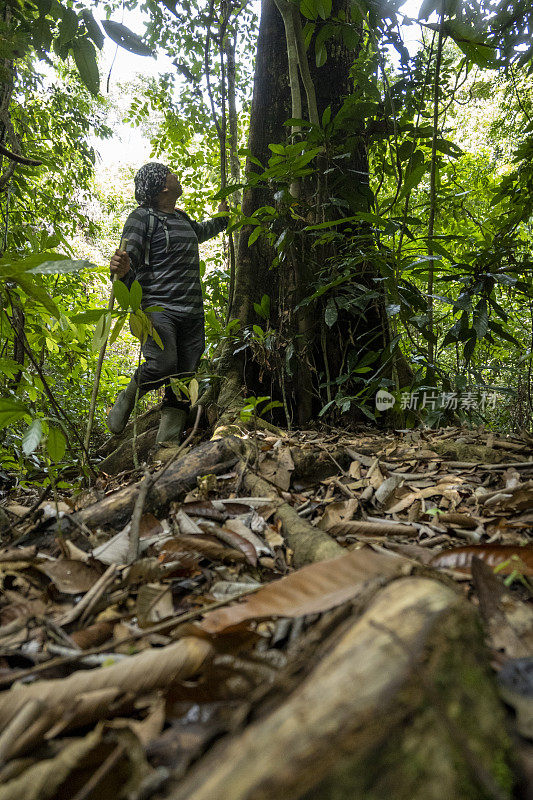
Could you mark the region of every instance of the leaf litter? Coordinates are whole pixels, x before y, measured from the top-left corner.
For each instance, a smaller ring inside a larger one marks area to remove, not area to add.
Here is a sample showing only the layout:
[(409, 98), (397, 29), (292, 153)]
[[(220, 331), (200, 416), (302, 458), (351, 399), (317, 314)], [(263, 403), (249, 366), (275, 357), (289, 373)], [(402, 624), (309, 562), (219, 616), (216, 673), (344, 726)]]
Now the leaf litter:
[[(280, 438), (268, 433), (255, 433), (262, 445), (255, 471), (273, 490), (263, 497), (244, 496), (242, 469), (225, 476), (199, 475), (197, 489), (171, 503), (165, 514), (145, 513), (141, 516), (139, 558), (128, 564), (130, 521), (119, 530), (76, 527), (63, 536), (49, 535), (50, 519), (72, 516), (72, 512), (120, 487), (120, 479), (103, 480), (83, 498), (62, 497), (60, 509), (48, 501), (29, 518), (23, 516), (35, 500), (19, 490), (3, 505), (12, 529), (0, 552), (0, 798), (111, 797), (148, 797), (164, 790), (169, 778), (182, 776), (214, 738), (245, 726), (248, 715), (298, 658), (313, 658), (308, 642), (335, 610), (353, 609), (377, 588), (410, 573), (447, 576), (479, 608), (495, 669), (533, 657), (533, 615), (530, 578), (533, 574), (533, 457), (530, 440), (456, 428), (385, 433), (363, 428), (357, 434), (300, 432)], [(336, 558), (297, 568), (276, 508), (286, 502), (306, 524), (328, 536), (342, 548)], [(531, 730), (531, 712), (520, 706), (520, 731)]]

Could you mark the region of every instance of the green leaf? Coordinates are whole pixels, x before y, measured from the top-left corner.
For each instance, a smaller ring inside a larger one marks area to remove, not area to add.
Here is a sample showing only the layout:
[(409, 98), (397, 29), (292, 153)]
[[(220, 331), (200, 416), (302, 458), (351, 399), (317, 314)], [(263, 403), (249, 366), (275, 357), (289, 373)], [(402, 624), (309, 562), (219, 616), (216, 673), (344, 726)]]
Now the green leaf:
[(70, 320), (75, 323), (82, 323), (87, 324), (98, 323), (101, 319), (107, 312), (106, 309), (90, 309), (86, 311), (72, 316), (71, 315)]
[(77, 14), (70, 8), (61, 7), (61, 21), (59, 27), (59, 45), (62, 47), (72, 41), (76, 34), (79, 22)]
[(324, 20), (328, 18), (331, 14), (332, 10), (332, 0), (315, 0), (315, 1), (319, 16)]
[(49, 295), (44, 285), (40, 276), (23, 274), (16, 277), (15, 281), (27, 295), (35, 300), (47, 309), (55, 318), (60, 319), (60, 312), (53, 300)]
[(101, 20), (101, 24), (109, 37), (120, 46), (129, 51), (137, 55), (146, 56), (153, 56), (154, 54), (151, 48), (135, 33), (120, 23), (110, 20)]
[(424, 0), (419, 10), (418, 19), (428, 19), (434, 11), (436, 11), (441, 8), (440, 0)]
[(19, 399), (8, 398), (4, 399), (0, 398), (0, 430), (22, 418), (29, 412), (26, 406)]
[(189, 395), (191, 404), (194, 405), (198, 399), (199, 393), (199, 385), (197, 380), (194, 377), (189, 384)]
[(338, 310), (334, 300), (330, 299), (325, 310), (324, 318), (326, 323), (328, 327), (332, 327), (337, 320), (338, 316)]
[(300, 11), (302, 15), (308, 19), (313, 20), (317, 19), (319, 13), (318, 8), (318, 4), (317, 0), (301, 0), (300, 5)]
[(478, 339), (484, 338), (488, 329), (488, 309), (486, 300), (480, 300), (475, 309), (473, 315), (473, 326), (476, 331)]
[(463, 351), (463, 354), (466, 362), (470, 361), (474, 352), (476, 344), (476, 337), (474, 336), (466, 341)]
[(96, 265), (87, 260), (75, 260), (64, 258), (62, 260), (54, 261), (44, 261), (40, 264), (26, 271), (32, 274), (65, 274), (79, 271), (85, 269), (97, 269)]
[(124, 283), (120, 280), (116, 279), (113, 283), (113, 292), (114, 296), (121, 308), (125, 310), (130, 309), (130, 293), (128, 289)]
[(65, 259), (66, 257), (60, 254), (53, 252), (43, 252), (39, 253), (35, 253), (30, 256), (20, 258), (15, 254), (4, 253), (3, 257), (0, 260), (0, 278), (11, 278), (21, 273), (26, 272), (42, 264), (47, 261), (52, 259), (56, 261)]
[(88, 34), (100, 51), (103, 48), (105, 39), (92, 13), (89, 9), (83, 9), (81, 13)]
[(42, 426), (40, 418), (35, 418), (26, 430), (22, 438), (22, 448), (25, 455), (29, 455), (34, 452), (39, 445), (42, 439)]
[(141, 318), (137, 316), (138, 312), (134, 312), (136, 313), (130, 315), (129, 324), (130, 330), (133, 336), (143, 343), (144, 340), (144, 329), (143, 324)]
[(96, 55), (96, 51), (93, 44), (86, 38), (78, 38), (72, 42), (71, 48), (78, 71), (83, 82), (90, 92), (94, 95), (98, 95), (100, 87), (100, 79)]
[(46, 447), (47, 447), (47, 451), (52, 461), (57, 462), (61, 461), (66, 451), (66, 439), (63, 432), (60, 428), (50, 426)]
[(135, 311), (140, 308), (142, 297), (142, 287), (138, 280), (134, 280), (131, 286), (129, 294), (129, 301), (131, 308)]
[(316, 50), (316, 64), (317, 68), (322, 67), (326, 63), (327, 59), (327, 51), (325, 45)]
[(109, 345), (111, 345), (115, 342), (119, 335), (126, 321), (127, 317), (126, 314), (118, 319), (111, 334), (109, 338)]
[(424, 163), (418, 166), (406, 177), (399, 195), (398, 200), (401, 199), (411, 192), (421, 181), (428, 168), (428, 164)]
[(258, 239), (262, 232), (262, 228), (259, 224), (252, 232), (248, 240), (248, 247), (249, 247)]

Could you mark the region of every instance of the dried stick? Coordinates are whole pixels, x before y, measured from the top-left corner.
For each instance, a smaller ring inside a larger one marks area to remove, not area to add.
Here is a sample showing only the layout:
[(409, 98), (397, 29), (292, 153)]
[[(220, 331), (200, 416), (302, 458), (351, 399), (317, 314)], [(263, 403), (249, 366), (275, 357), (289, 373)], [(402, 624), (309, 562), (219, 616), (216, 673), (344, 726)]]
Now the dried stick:
[[(91, 433), (93, 424), (100, 381), (102, 369), (106, 351), (108, 339), (106, 339), (101, 348), (95, 372), (87, 425), (84, 442), (84, 465), (88, 460), (88, 453)], [(111, 314), (114, 304), (114, 295), (113, 286), (116, 276), (112, 275), (112, 282), (111, 291), (108, 304), (107, 314)], [(123, 238), (120, 243), (120, 250), (125, 250), (127, 243), (127, 239)]]
[(81, 601), (62, 617), (59, 623), (62, 627), (81, 617), (86, 618), (91, 610), (114, 579), (118, 568), (115, 564), (111, 564), (108, 568), (84, 596)]
[(199, 405), (194, 425), (190, 434), (169, 460), (165, 466), (156, 475), (151, 475), (147, 469), (145, 472), (144, 479), (140, 487), (131, 519), (131, 523), (128, 556), (128, 563), (132, 563), (138, 556), (139, 552), (139, 539), (140, 523), (145, 502), (150, 490), (177, 458), (192, 439), (196, 433), (201, 415), (203, 406)]

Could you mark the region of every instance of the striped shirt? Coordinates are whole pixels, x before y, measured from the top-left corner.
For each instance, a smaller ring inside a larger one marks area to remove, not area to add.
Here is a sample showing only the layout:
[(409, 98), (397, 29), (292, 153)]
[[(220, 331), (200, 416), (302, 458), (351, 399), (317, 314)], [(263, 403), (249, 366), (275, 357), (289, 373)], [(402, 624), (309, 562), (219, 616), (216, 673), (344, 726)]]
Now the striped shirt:
[(123, 230), (122, 237), (127, 239), (126, 250), (130, 257), (131, 267), (123, 280), (129, 288), (136, 278), (142, 286), (142, 308), (157, 305), (180, 316), (199, 317), (203, 316), (203, 303), (200, 279), (200, 264), (198, 245), (225, 230), (228, 224), (228, 216), (214, 218), (200, 223), (193, 221), (182, 211), (167, 212), (155, 211), (157, 218), (153, 230), (149, 250), (149, 265), (145, 266), (145, 255), (149, 227), (150, 213), (146, 207), (138, 207), (129, 215)]

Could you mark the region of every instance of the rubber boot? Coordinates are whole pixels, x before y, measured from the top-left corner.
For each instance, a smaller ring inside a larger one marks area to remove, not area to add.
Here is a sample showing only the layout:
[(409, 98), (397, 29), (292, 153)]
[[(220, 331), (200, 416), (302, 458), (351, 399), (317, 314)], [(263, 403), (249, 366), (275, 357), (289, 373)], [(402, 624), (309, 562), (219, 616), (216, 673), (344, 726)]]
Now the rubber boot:
[(185, 427), (188, 415), (188, 412), (184, 409), (168, 406), (162, 408), (161, 415), (161, 419), (156, 438), (156, 444), (160, 444), (168, 442), (178, 442)]
[(110, 431), (115, 435), (122, 433), (128, 421), (135, 404), (137, 389), (137, 383), (133, 378), (126, 388), (120, 392), (114, 404), (107, 417), (107, 424)]

